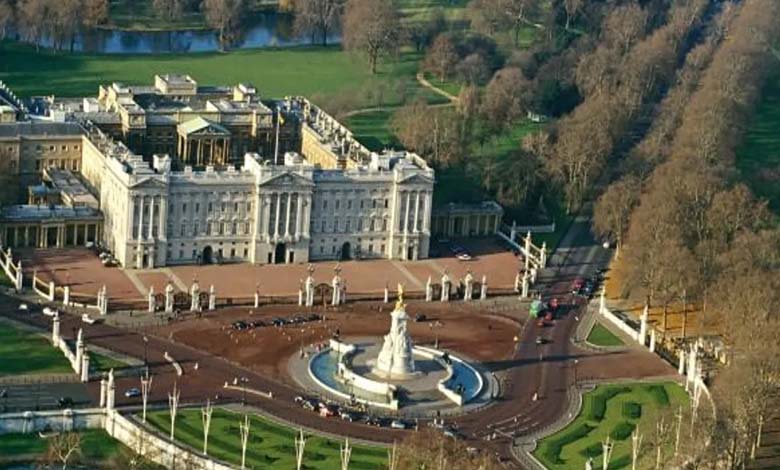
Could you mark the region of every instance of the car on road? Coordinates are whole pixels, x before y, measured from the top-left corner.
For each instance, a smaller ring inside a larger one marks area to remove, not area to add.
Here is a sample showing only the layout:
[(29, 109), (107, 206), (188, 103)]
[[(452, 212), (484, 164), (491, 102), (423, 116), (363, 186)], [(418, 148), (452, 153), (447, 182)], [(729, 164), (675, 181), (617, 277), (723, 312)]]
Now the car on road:
[(539, 345), (543, 345), (548, 343), (550, 341), (546, 338), (541, 336), (538, 336), (535, 341), (536, 344)]
[(560, 305), (558, 298), (552, 298), (549, 303), (548, 305), (550, 310), (554, 312), (555, 312), (559, 309)]
[(246, 322), (242, 321), (234, 321), (231, 326), (234, 330), (238, 331), (242, 331), (248, 329), (248, 326)]
[(336, 416), (337, 412), (336, 408), (332, 405), (324, 403), (320, 403), (319, 406), (319, 415), (323, 417), (331, 417)]
[(592, 297), (593, 293), (595, 292), (596, 286), (596, 281), (592, 279), (588, 279), (584, 284), (581, 290), (580, 294), (584, 296), (589, 298)]
[(447, 427), (443, 429), (443, 435), (450, 438), (457, 440), (463, 439), (463, 435), (457, 430), (451, 427)]
[(28, 309), (28, 305), (24, 303), (23, 303), (19, 305), (18, 310), (23, 311), (27, 311)]
[(85, 323), (90, 324), (94, 324), (98, 321), (97, 320), (93, 318), (88, 314), (86, 314), (86, 313), (82, 315), (81, 320)]
[(58, 398), (58, 406), (61, 408), (66, 408), (71, 407), (74, 405), (74, 401), (71, 397), (65, 396)]
[(582, 288), (584, 284), (584, 279), (581, 277), (576, 277), (572, 283), (571, 289), (571, 293), (575, 295), (579, 295)]
[(277, 317), (273, 319), (272, 318), (271, 323), (272, 325), (278, 327), (283, 326), (286, 322), (283, 318)]
[(317, 314), (313, 313), (307, 316), (307, 321), (317, 321), (321, 320), (321, 316)]
[(421, 314), (419, 313), (415, 315), (414, 320), (416, 322), (423, 322), (427, 321), (427, 317), (425, 314)]
[(57, 315), (57, 311), (49, 307), (44, 307), (42, 311), (42, 313), (46, 316), (48, 316), (53, 317)]
[(466, 252), (466, 250), (462, 247), (458, 245), (453, 245), (450, 247), (450, 251), (455, 255)]
[(311, 399), (304, 399), (300, 404), (302, 408), (309, 411), (313, 411), (317, 409), (317, 402)]
[(398, 420), (394, 420), (390, 423), (390, 427), (394, 429), (408, 429), (409, 425), (405, 421), (396, 419)]
[(339, 413), (339, 417), (343, 420), (351, 422), (355, 421), (356, 417), (353, 413), (347, 410), (341, 410)]
[(472, 257), (466, 252), (461, 252), (456, 255), (457, 259), (461, 261), (468, 261), (472, 260)]
[(131, 398), (141, 396), (141, 391), (137, 388), (131, 388), (127, 390), (126, 390), (124, 394), (126, 398)]

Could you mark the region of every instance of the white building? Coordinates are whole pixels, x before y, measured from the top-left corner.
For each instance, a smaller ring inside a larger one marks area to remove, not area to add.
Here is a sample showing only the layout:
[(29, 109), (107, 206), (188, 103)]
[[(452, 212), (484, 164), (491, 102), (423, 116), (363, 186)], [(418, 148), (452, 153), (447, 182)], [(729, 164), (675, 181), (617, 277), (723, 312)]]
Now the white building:
[[(122, 266), (141, 269), (177, 264), (224, 262), (294, 263), (325, 259), (385, 258), (408, 260), (427, 258), (429, 249), (434, 172), (421, 157), (409, 152), (386, 151), (374, 154), (358, 142), (349, 130), (304, 98), (296, 97), (263, 104), (256, 95), (229, 97), (221, 88), (197, 87), (189, 76), (193, 97), (186, 102), (187, 114), (178, 113), (177, 127), (196, 131), (179, 138), (178, 149), (199, 148), (196, 158), (188, 158), (192, 151), (143, 155), (136, 153), (148, 150), (152, 136), (139, 134), (136, 140), (145, 144), (127, 145), (113, 122), (121, 120), (123, 107), (100, 105), (97, 111), (86, 105), (69, 110), (63, 101), (45, 119), (63, 119), (82, 132), (81, 141), (66, 147), (78, 149), (74, 165), (58, 166), (57, 178), (34, 187), (27, 206), (15, 206), (14, 213), (0, 214), (4, 244), (11, 246), (65, 246), (98, 240), (111, 251)], [(99, 202), (88, 220), (68, 220), (68, 211), (29, 232), (38, 223), (19, 214), (35, 214), (40, 201), (57, 201), (50, 204), (70, 207), (61, 184), (72, 176), (79, 178)], [(204, 100), (208, 103), (218, 99), (226, 108), (275, 113), (266, 120), (276, 123), (275, 133), (287, 136), (284, 145), (277, 144), (270, 149), (245, 136), (245, 130), (215, 124), (228, 122), (214, 106), (194, 106)], [(145, 91), (137, 87), (125, 94), (148, 120), (163, 113), (161, 106), (142, 108), (138, 103), (184, 100), (158, 84), (154, 90)], [(227, 158), (210, 142), (204, 154), (197, 139), (206, 127), (207, 135), (217, 134), (232, 149), (238, 141), (268, 155), (250, 151), (239, 158), (235, 155)], [(38, 155), (31, 151), (20, 153), (21, 163)], [(162, 83), (186, 83), (166, 76)], [(92, 231), (79, 230), (86, 222), (93, 225)], [(56, 150), (67, 145), (49, 145)], [(121, 89), (115, 85), (104, 90)]]

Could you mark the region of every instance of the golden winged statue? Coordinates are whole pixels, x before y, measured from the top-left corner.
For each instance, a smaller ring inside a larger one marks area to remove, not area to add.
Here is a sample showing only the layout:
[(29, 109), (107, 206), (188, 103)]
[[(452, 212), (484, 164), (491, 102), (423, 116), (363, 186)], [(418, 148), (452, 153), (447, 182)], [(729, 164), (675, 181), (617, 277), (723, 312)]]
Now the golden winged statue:
[(396, 310), (400, 310), (405, 308), (405, 305), (403, 301), (404, 289), (403, 284), (399, 283), (398, 282), (397, 289), (397, 295), (398, 297), (395, 308)]

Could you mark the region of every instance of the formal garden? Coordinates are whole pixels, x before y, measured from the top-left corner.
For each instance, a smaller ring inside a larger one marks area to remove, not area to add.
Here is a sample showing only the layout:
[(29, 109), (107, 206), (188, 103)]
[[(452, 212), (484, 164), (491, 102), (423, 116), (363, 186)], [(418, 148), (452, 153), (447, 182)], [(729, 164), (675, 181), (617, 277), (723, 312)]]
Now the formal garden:
[[(246, 459), (247, 467), (256, 470), (288, 468), (295, 468), (295, 439), (299, 431), (290, 428), (256, 415), (250, 415), (250, 432), (247, 446)], [(241, 454), (240, 431), (239, 426), (243, 419), (243, 415), (219, 408), (215, 408), (211, 418), (208, 453), (212, 457), (231, 464), (240, 464)], [(307, 435), (304, 456), (305, 468), (312, 470), (329, 470), (340, 467), (340, 448), (344, 445), (344, 441), (315, 435)], [(203, 426), (201, 409), (180, 409), (177, 414), (174, 439), (195, 449), (203, 450)], [(350, 470), (381, 470), (387, 462), (387, 449), (353, 444)], [(151, 425), (167, 435), (170, 433), (170, 416), (168, 411), (157, 411), (147, 414), (147, 420)]]
[[(52, 437), (42, 437), (36, 433), (22, 434), (18, 433), (0, 435), (0, 466), (5, 461), (36, 461), (41, 458), (47, 453)], [(103, 429), (98, 430), (87, 430), (79, 432), (80, 437), (81, 461), (98, 462), (105, 462), (117, 456), (122, 448), (121, 444), (109, 436)]]
[(643, 435), (644, 451), (640, 452), (641, 459), (647, 456), (655, 438), (656, 424), (664, 415), (668, 425), (679, 410), (689, 408), (688, 396), (682, 387), (674, 383), (649, 383), (645, 384), (622, 384), (600, 385), (595, 390), (584, 395), (582, 409), (576, 419), (562, 430), (541, 440), (533, 455), (551, 470), (583, 469), (589, 458), (593, 458), (594, 470), (602, 467), (602, 442), (608, 438), (615, 443), (608, 469), (618, 470), (631, 468), (632, 433), (637, 430)]

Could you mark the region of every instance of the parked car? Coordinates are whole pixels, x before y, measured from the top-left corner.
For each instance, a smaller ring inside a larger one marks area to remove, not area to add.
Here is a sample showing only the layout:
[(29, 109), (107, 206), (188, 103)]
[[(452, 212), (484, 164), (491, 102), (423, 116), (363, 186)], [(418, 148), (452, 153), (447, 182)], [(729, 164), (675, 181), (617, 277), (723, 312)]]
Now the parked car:
[(457, 254), (457, 259), (461, 261), (470, 261), (472, 258), (469, 254), (465, 252), (462, 252)]
[[(47, 316), (53, 317), (53, 316), (57, 315), (57, 311), (48, 307), (44, 307), (42, 311), (43, 314)], [(26, 305), (25, 308), (26, 310)]]
[(303, 400), (301, 403), (302, 408), (306, 410), (313, 411), (317, 408), (316, 402), (314, 400), (308, 399)]
[(538, 336), (535, 341), (537, 345), (543, 345), (547, 343), (548, 341), (547, 339), (541, 336)]
[(90, 324), (94, 324), (98, 321), (97, 320), (93, 318), (88, 314), (84, 313), (81, 318), (81, 320), (85, 323)]
[(126, 398), (131, 398), (141, 396), (141, 391), (137, 388), (131, 388), (127, 390), (126, 390), (124, 394)]
[(306, 317), (308, 321), (319, 321), (321, 318), (321, 316), (317, 314), (311, 313), (313, 314), (310, 314)]
[(271, 322), (272, 325), (278, 327), (282, 326), (286, 323), (284, 319), (279, 317), (275, 317)]
[(343, 420), (351, 422), (355, 420), (355, 418), (354, 414), (346, 410), (341, 410), (339, 413), (340, 418)]

